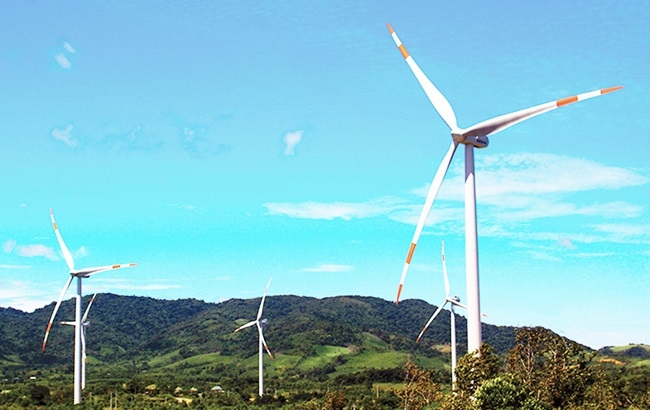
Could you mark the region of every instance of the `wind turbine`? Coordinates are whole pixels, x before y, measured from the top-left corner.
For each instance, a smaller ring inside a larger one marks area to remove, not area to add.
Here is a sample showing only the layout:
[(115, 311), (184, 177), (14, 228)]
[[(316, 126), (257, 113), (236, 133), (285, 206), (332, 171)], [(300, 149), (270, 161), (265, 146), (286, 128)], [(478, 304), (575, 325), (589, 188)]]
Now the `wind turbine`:
[(474, 148), (486, 148), (489, 143), (488, 137), (527, 119), (567, 105), (619, 90), (622, 86), (601, 89), (553, 101), (492, 118), (464, 129), (457, 125), (455, 114), (449, 102), (426, 76), (412, 58), (389, 23), (388, 28), (395, 43), (430, 101), (440, 116), (450, 129), (452, 140), (449, 148), (438, 168), (431, 184), (408, 251), (397, 292), (396, 303), (398, 303), (403, 286), (414, 251), (423, 228), (439, 189), (458, 145), (465, 144), (465, 231), (466, 281), (468, 313), (468, 351), (473, 352), (479, 350), (482, 342), (480, 312), (479, 280), (478, 273), (478, 246), (476, 212)]
[(242, 329), (256, 325), (258, 331), (259, 339), (258, 343), (259, 347), (259, 351), (258, 355), (259, 359), (259, 396), (263, 397), (263, 347), (271, 358), (274, 359), (265, 341), (262, 328), (267, 323), (266, 319), (260, 320), (263, 312), (264, 303), (267, 292), (272, 280), (272, 277), (266, 286), (258, 311), (256, 319), (245, 324), (237, 328), (234, 332), (235, 333)]
[(450, 297), (450, 285), (447, 272), (444, 245), (444, 240), (442, 243), (442, 262), (445, 292), (446, 297), (443, 303), (438, 308), (423, 328), (416, 340), (418, 344), (420, 340), (425, 332), (433, 321), (446, 305), (448, 303), (450, 304), (451, 316), (450, 315), (451, 338), (451, 359), (452, 381), (452, 386), (455, 386), (456, 380), (455, 370), (457, 358), (456, 347), (456, 340), (455, 317), (454, 307), (457, 306), (464, 309), (468, 307), (461, 303), (458, 296)]
[(74, 404), (79, 404), (81, 401), (81, 395), (82, 383), (81, 379), (82, 353), (82, 320), (81, 309), (82, 279), (101, 272), (136, 266), (137, 264), (133, 263), (125, 264), (118, 264), (87, 268), (75, 269), (73, 257), (62, 238), (52, 211), (50, 208), (50, 215), (52, 224), (64, 259), (69, 269), (70, 276), (63, 288), (56, 303), (48, 324), (43, 341), (42, 350), (45, 350), (48, 337), (57, 312), (67, 291), (71, 284), (73, 279), (77, 277), (77, 291), (75, 297), (75, 335), (74, 358)]
[[(93, 302), (97, 294), (96, 292), (92, 297), (83, 315), (81, 320), (82, 324), (81, 341), (82, 351), (82, 359), (81, 382), (81, 386), (82, 390), (85, 389), (86, 383), (86, 364), (87, 360), (86, 347), (86, 331), (90, 324), (87, 320), (88, 315)], [(73, 326), (77, 323), (68, 321), (64, 321), (60, 324)]]

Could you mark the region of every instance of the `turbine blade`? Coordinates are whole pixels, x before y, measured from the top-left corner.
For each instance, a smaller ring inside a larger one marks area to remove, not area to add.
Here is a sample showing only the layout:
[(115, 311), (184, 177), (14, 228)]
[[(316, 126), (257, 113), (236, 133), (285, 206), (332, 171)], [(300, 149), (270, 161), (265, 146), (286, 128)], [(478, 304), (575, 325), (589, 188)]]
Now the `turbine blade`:
[(429, 100), (443, 120), (448, 126), (453, 133), (458, 129), (457, 122), (455, 114), (449, 102), (444, 96), (425, 75), (408, 52), (390, 24), (388, 24), (388, 28), (394, 41), (408, 65), (426, 94)]
[(395, 304), (399, 303), (401, 293), (414, 251), (426, 221), (438, 192), (449, 167), (451, 161), (458, 144), (456, 141), (453, 140), (448, 150), (438, 168), (432, 182), (428, 193), (415, 230), (403, 269), (399, 285)]
[(137, 266), (137, 263), (129, 263), (127, 264), (116, 264), (96, 267), (84, 268), (74, 271), (75, 275), (83, 277), (88, 277), (95, 274), (107, 271), (119, 269), (124, 268), (128, 268)]
[(442, 241), (442, 261), (443, 273), (446, 296), (448, 299), (450, 296), (450, 285), (447, 272), (445, 254), (444, 241)]
[(251, 321), (237, 328), (233, 333), (235, 333), (245, 328), (247, 328), (255, 325), (259, 322), (255, 321)]
[(70, 285), (74, 277), (71, 275), (66, 283), (63, 288), (60, 294), (54, 309), (48, 323), (45, 334), (42, 346), (42, 351), (45, 351), (46, 344), (52, 324), (55, 318), (57, 312), (60, 307), (62, 300)]
[(259, 336), (266, 351), (271, 358), (272, 360), (273, 358), (273, 356), (270, 351), (263, 335), (263, 333), (261, 327), (258, 327), (259, 335)]
[(443, 304), (441, 304), (423, 328), (416, 340), (416, 343), (419, 343), (419, 341), (427, 329), (440, 312), (441, 312), (448, 301), (446, 299)]
[(86, 350), (85, 330), (82, 326), (81, 334), (81, 338), (82, 354), (84, 362), (86, 362), (87, 361)]
[(90, 300), (88, 305), (82, 317), (81, 321), (82, 323), (86, 322), (89, 312), (90, 309), (92, 305), (97, 294), (98, 293), (95, 293)]
[(54, 217), (52, 209), (50, 209), (50, 214), (51, 220), (60, 248), (62, 252), (62, 255), (70, 271), (70, 272), (74, 271), (74, 261), (72, 255), (66, 245), (61, 235)]
[[(463, 304), (452, 299), (450, 299), (449, 302), (453, 305), (457, 306), (466, 310), (468, 309), (466, 305)], [(487, 317), (489, 316), (485, 313), (481, 313), (481, 314), (483, 317)]]
[(467, 306), (463, 304), (452, 299), (451, 300), (447, 300), (454, 305), (464, 309), (467, 310), (468, 308)]
[(525, 120), (558, 108), (577, 102), (620, 90), (624, 86), (616, 86), (618, 87), (605, 88), (557, 100), (503, 115), (481, 122), (462, 131), (462, 136), (467, 137), (487, 136), (494, 134)]
[(271, 277), (264, 291), (263, 297), (262, 297), (260, 305), (258, 310), (257, 319), (259, 321), (261, 317), (263, 312), (263, 308), (266, 295), (270, 286), (272, 279)]

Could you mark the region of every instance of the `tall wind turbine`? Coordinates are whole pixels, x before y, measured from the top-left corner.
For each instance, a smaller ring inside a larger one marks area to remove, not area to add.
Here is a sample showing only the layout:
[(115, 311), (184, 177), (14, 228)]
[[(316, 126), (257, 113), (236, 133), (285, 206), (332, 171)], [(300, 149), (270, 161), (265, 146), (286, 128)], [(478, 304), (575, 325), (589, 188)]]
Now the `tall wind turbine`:
[(465, 144), (465, 227), (466, 281), (468, 313), (468, 351), (479, 351), (482, 342), (480, 312), (478, 265), (478, 247), (476, 213), (474, 155), (474, 148), (484, 148), (488, 146), (488, 137), (527, 119), (567, 105), (619, 90), (622, 86), (601, 89), (553, 101), (492, 118), (463, 129), (458, 126), (455, 114), (449, 102), (426, 76), (412, 58), (389, 23), (388, 28), (395, 43), (430, 101), (440, 116), (450, 129), (452, 140), (449, 148), (438, 168), (430, 187), (409, 248), (399, 284), (396, 301), (398, 303), (410, 263), (418, 240), (442, 182), (458, 145)]
[(450, 304), (451, 316), (450, 315), (451, 338), (451, 360), (452, 382), (452, 386), (455, 386), (456, 382), (456, 378), (455, 371), (457, 358), (456, 347), (456, 340), (455, 317), (454, 307), (457, 306), (464, 309), (468, 308), (461, 303), (458, 296), (450, 297), (450, 285), (447, 272), (444, 245), (444, 240), (442, 243), (442, 262), (445, 292), (446, 297), (443, 303), (438, 308), (423, 328), (416, 340), (416, 343), (418, 343), (429, 326), (446, 305), (448, 303)]
[(263, 358), (264, 356), (263, 347), (272, 359), (274, 359), (267, 345), (263, 335), (263, 326), (267, 323), (266, 319), (261, 319), (263, 311), (264, 303), (267, 292), (272, 280), (271, 277), (266, 287), (263, 294), (256, 319), (245, 324), (236, 329), (234, 332), (235, 333), (242, 329), (256, 325), (257, 327), (259, 338), (258, 342), (259, 350), (258, 354), (259, 366), (259, 396), (263, 397)]
[[(97, 294), (96, 292), (91, 298), (87, 307), (81, 320), (82, 324), (81, 340), (82, 352), (81, 386), (82, 390), (85, 389), (86, 383), (86, 364), (87, 360), (86, 347), (86, 331), (90, 324), (87, 320), (88, 315), (91, 307)], [(74, 322), (66, 321), (62, 321), (61, 324), (74, 326), (77, 324)]]
[(136, 263), (122, 264), (118, 264), (87, 268), (75, 269), (73, 257), (62, 238), (52, 211), (50, 208), (50, 214), (51, 220), (61, 251), (63, 257), (69, 269), (70, 276), (63, 288), (56, 303), (48, 324), (43, 341), (42, 350), (45, 350), (48, 337), (57, 312), (67, 291), (71, 284), (73, 279), (77, 277), (77, 291), (75, 297), (75, 335), (74, 358), (74, 404), (79, 404), (81, 401), (82, 380), (81, 382), (82, 350), (81, 346), (82, 340), (82, 320), (81, 307), (82, 285), (82, 279), (101, 272), (136, 266)]

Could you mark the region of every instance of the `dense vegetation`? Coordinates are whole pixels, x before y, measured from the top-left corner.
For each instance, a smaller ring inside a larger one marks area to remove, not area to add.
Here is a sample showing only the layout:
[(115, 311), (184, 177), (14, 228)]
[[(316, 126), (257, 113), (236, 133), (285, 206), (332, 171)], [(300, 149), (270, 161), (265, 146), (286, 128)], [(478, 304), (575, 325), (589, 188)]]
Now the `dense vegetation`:
[[(470, 354), (459, 362), (457, 392), (452, 395), (449, 365), (449, 312), (442, 312), (418, 345), (413, 340), (436, 307), (419, 300), (406, 300), (398, 306), (379, 298), (352, 296), (320, 299), (292, 296), (268, 296), (265, 308), (265, 336), (276, 359), (265, 358), (265, 384), (267, 395), (257, 398), (257, 331), (232, 332), (238, 326), (255, 317), (260, 299), (233, 299), (216, 305), (191, 299), (173, 301), (102, 294), (98, 295), (89, 317), (87, 387), (84, 392), (85, 408), (105, 408), (119, 403), (119, 408), (185, 407), (200, 408), (244, 408), (251, 406), (274, 408), (326, 409), (463, 408), (555, 408), (647, 408), (650, 350), (644, 346), (605, 349), (594, 353), (545, 329), (520, 329), (483, 325), (484, 340), (488, 344), (478, 364)], [(32, 313), (0, 308), (0, 365), (2, 369), (0, 408), (27, 407), (69, 408), (72, 401), (72, 357), (73, 329), (67, 325), (53, 328), (45, 354), (40, 349), (44, 329), (53, 308), (53, 303)], [(466, 347), (466, 320), (458, 315), (456, 323), (460, 352)], [(63, 303), (57, 319), (73, 318), (73, 300)]]

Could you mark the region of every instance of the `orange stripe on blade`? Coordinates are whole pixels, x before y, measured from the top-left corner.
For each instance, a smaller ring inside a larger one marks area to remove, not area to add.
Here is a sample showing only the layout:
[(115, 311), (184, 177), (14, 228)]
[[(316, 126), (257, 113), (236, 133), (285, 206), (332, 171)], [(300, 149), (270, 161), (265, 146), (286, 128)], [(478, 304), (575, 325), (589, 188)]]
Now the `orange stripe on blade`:
[(557, 107), (560, 107), (574, 103), (578, 101), (578, 97), (576, 96), (571, 96), (573, 97), (568, 97), (563, 99), (557, 100), (556, 105), (557, 103)]
[(391, 24), (389, 23), (387, 23), (387, 27), (388, 27), (390, 33), (393, 34), (394, 32), (394, 30)]
[(409, 57), (409, 53), (408, 52), (404, 46), (403, 44), (399, 46), (399, 49), (401, 53), (405, 59)]
[(398, 290), (397, 295), (395, 303), (398, 304), (402, 289), (403, 285), (401, 283), (398, 288)]
[(623, 86), (615, 86), (617, 87), (613, 87), (602, 89), (601, 91), (601, 95), (604, 94), (606, 94), (612, 92), (617, 91), (623, 88)]
[(112, 269), (115, 269), (120, 268), (121, 265), (114, 265), (113, 264)]
[(408, 254), (406, 259), (406, 263), (409, 264), (410, 264), (416, 245), (415, 243), (411, 243)]

